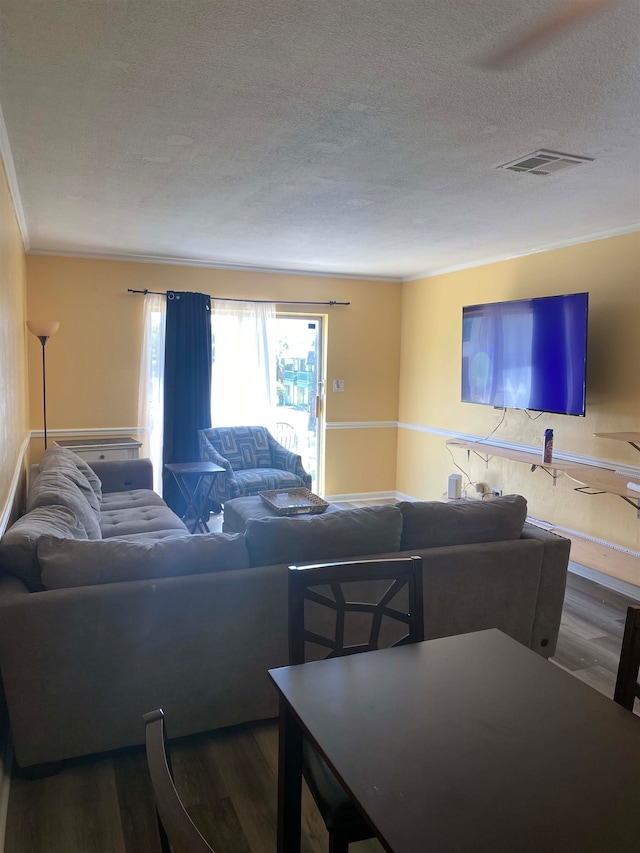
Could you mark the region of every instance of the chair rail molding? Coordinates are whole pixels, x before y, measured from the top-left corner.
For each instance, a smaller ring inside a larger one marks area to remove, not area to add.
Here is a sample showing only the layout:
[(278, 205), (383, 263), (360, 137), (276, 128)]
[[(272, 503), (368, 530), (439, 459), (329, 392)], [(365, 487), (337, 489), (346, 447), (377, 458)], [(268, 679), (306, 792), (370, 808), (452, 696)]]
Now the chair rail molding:
[[(149, 429), (142, 427), (116, 427), (114, 428), (80, 428), (58, 429), (47, 429), (47, 435), (51, 437), (88, 436), (131, 436), (132, 434), (141, 435), (149, 435)], [(30, 438), (44, 438), (44, 430), (32, 430), (30, 434)]]
[(5, 533), (14, 504), (18, 487), (20, 477), (23, 469), (25, 456), (29, 447), (30, 437), (29, 432), (25, 437), (19, 450), (5, 505), (0, 509), (0, 537)]
[(327, 430), (332, 429), (377, 429), (398, 428), (398, 421), (350, 421), (348, 422), (327, 422), (325, 426)]

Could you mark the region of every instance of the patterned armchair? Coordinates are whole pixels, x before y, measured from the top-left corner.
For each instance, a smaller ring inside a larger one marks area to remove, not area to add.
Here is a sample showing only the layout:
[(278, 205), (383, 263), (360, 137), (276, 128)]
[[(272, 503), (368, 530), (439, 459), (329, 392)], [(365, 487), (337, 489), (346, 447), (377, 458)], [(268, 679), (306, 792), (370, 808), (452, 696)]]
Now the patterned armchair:
[(200, 456), (201, 460), (213, 462), (225, 468), (225, 474), (216, 474), (210, 498), (221, 504), (236, 497), (257, 495), (260, 491), (301, 487), (311, 488), (311, 477), (304, 469), (299, 455), (287, 449), (277, 442), (264, 426), (235, 426), (199, 430)]

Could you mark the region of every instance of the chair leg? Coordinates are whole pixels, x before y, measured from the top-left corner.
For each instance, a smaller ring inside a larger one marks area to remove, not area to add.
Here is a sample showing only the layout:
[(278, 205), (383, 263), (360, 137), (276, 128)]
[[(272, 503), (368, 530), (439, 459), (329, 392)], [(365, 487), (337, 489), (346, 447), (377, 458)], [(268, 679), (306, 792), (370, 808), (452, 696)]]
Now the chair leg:
[(349, 843), (344, 836), (334, 832), (329, 832), (329, 853), (348, 853)]

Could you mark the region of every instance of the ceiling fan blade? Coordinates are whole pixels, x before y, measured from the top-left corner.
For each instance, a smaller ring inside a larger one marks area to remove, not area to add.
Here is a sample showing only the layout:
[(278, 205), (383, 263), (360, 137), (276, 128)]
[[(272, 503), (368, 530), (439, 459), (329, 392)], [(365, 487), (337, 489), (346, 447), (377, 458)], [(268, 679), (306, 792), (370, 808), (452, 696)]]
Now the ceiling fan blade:
[(490, 55), (482, 64), (491, 68), (497, 68), (513, 62), (528, 51), (537, 47), (546, 41), (558, 35), (563, 31), (596, 15), (616, 4), (621, 0), (566, 0), (553, 11), (542, 18), (528, 29), (522, 35)]

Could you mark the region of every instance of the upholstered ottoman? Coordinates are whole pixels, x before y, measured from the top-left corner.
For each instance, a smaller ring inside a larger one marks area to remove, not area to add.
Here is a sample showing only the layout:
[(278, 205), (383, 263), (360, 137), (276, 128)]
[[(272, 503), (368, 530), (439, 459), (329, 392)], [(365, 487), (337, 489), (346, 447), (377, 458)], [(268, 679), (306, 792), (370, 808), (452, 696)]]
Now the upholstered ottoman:
[[(280, 517), (260, 496), (249, 496), (232, 499), (224, 503), (223, 532), (228, 533), (245, 533), (247, 520), (269, 517)], [(330, 504), (323, 514), (332, 513), (344, 509), (338, 505)]]

